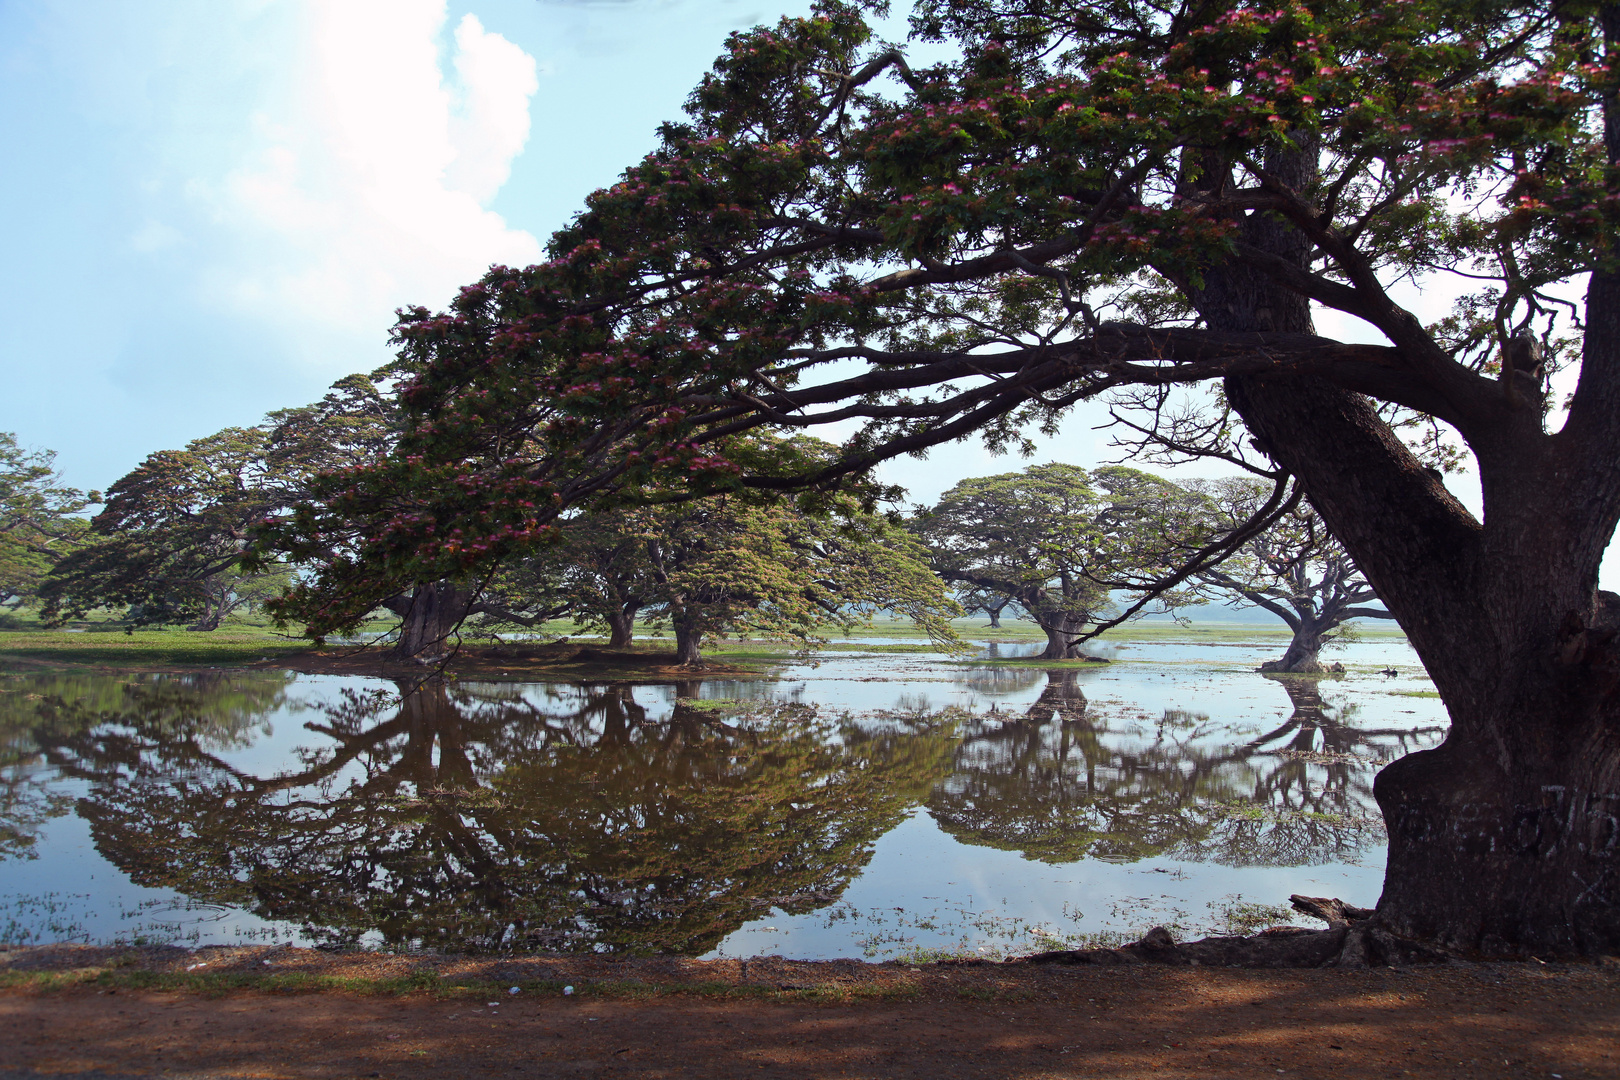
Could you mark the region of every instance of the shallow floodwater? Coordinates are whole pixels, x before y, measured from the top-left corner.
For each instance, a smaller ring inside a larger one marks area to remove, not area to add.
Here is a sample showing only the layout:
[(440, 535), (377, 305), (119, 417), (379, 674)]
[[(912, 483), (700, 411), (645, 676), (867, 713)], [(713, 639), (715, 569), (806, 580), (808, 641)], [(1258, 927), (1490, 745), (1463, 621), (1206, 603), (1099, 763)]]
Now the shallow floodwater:
[(933, 950), (1016, 951), (1169, 925), (1184, 933), (1243, 927), (1296, 891), (1373, 904), (1381, 881), (1384, 839), (1370, 785), (1379, 765), (1444, 737), (1445, 715), (1408, 646), (1384, 638), (1345, 649), (1342, 679), (1272, 679), (1251, 670), (1281, 645), (1163, 641), (1117, 645), (1113, 663), (1063, 669), (954, 663), (928, 654), (835, 653), (767, 679), (669, 684), (471, 682), (411, 688), (376, 679), (234, 671), (176, 675), (11, 675), (0, 681), (0, 941), (291, 942), (461, 949), (581, 949), (804, 957), (923, 955)]

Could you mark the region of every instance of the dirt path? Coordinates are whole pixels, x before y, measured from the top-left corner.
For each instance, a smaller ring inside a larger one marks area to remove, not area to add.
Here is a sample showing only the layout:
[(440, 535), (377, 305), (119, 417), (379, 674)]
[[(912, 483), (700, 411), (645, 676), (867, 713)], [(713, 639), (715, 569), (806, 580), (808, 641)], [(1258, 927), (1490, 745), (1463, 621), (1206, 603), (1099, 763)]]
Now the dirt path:
[[(1220, 1078), (1515, 1077), (1620, 1078), (1620, 972), (1610, 967), (1494, 965), (1358, 972), (1158, 968), (904, 967), (855, 963), (554, 960), (509, 962), (350, 957), (245, 949), (129, 959), (23, 949), (0, 959), (13, 985), (0, 994), (0, 1078), (56, 1074), (193, 1077), (751, 1077)], [(180, 972), (205, 962), (224, 980), (263, 970), (265, 955), (282, 971), (318, 971), (374, 992), (241, 990), (222, 982), (182, 990), (129, 989), (138, 972)], [(437, 981), (435, 990), (383, 995), (381, 981), (428, 970)], [(524, 982), (517, 996), (492, 990), (494, 979)], [(575, 979), (579, 990), (566, 998), (551, 980)]]

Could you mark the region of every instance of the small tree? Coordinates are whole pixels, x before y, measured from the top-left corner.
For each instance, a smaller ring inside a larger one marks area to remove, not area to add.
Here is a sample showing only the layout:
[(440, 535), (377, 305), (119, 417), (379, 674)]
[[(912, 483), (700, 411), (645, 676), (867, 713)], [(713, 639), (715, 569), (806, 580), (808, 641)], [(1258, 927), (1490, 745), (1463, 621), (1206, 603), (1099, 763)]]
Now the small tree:
[[(1283, 657), (1263, 664), (1261, 672), (1300, 673), (1322, 671), (1318, 652), (1335, 638), (1332, 632), (1349, 620), (1360, 618), (1391, 619), (1393, 615), (1380, 607), (1363, 606), (1378, 598), (1343, 547), (1331, 535), (1309, 504), (1302, 504), (1246, 544), (1233, 559), (1197, 574), (1195, 579), (1216, 597), (1235, 597), (1279, 616), (1294, 634)], [(1259, 480), (1232, 478), (1203, 484), (1223, 520), (1233, 524), (1248, 520), (1269, 495), (1271, 485)]]
[(962, 606), (965, 614), (970, 615), (982, 611), (989, 621), (986, 628), (991, 629), (1001, 629), (1001, 614), (1010, 607), (1017, 611), (1017, 605), (1013, 596), (991, 589), (969, 587), (958, 590), (958, 601)]
[[(1042, 659), (1067, 659), (1082, 656), (1078, 641), (1090, 626), (1114, 611), (1109, 591), (1162, 577), (1174, 559), (1195, 549), (1208, 530), (1205, 500), (1163, 479), (1119, 466), (1089, 472), (1073, 465), (1053, 464), (959, 482), (913, 520), (913, 527), (932, 552), (934, 568), (946, 581), (997, 595), (1012, 597), (1048, 635)], [(1165, 605), (1187, 598), (1183, 593), (1161, 597)]]

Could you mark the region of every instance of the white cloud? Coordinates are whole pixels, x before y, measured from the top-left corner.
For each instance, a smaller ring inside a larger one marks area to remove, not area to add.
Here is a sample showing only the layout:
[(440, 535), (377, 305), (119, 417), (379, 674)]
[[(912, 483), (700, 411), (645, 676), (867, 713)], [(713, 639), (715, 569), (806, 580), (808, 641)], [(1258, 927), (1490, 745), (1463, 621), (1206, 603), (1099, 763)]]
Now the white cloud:
[(529, 136), (529, 103), (538, 86), (534, 59), (468, 14), (447, 41), (445, 0), (307, 0), (300, 12), (299, 50), (278, 69), (277, 85), (266, 87), (250, 120), (248, 149), (217, 182), (202, 177), (196, 185), (215, 224), (239, 239), (207, 274), (207, 292), (245, 314), (316, 321), (381, 341), (396, 306), (413, 303), (437, 306), (493, 263), (521, 265), (538, 260), (540, 243), (487, 208)]
[(487, 33), (475, 15), (467, 14), (455, 30), (456, 54), (454, 64), (461, 90), (459, 111), (451, 117), (450, 129), (455, 155), (448, 172), (449, 185), (487, 203), (509, 178), (512, 160), (521, 152), (530, 134), (529, 100), (539, 88), (536, 60), (498, 34)]

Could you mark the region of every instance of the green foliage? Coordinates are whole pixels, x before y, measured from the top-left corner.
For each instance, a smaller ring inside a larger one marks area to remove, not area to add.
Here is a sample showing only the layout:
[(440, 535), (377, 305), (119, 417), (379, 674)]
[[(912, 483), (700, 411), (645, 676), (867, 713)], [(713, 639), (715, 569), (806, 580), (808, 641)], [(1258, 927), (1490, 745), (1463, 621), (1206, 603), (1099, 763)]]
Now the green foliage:
[[(1142, 3), (1008, 4), (983, 0), (920, 3), (913, 19), (918, 36), (954, 45), (956, 58), (922, 71), (873, 39), (861, 4), (822, 0), (809, 15), (735, 35), (658, 147), (553, 237), (542, 265), (493, 269), (440, 312), (409, 308), (395, 330), (407, 381), (401, 450), (315, 485), (302, 512), (265, 535), (267, 548), (324, 559), (321, 579), (299, 604), (304, 614), (350, 624), (402, 582), (475, 577), (550, 540), (568, 508), (616, 489), (725, 490), (805, 484), (820, 491), (886, 457), (977, 433), (995, 447), (1023, 445), (1028, 426), (1051, 427), (1073, 402), (1136, 385), (1157, 406), (1166, 386), (1313, 362), (1310, 342), (1202, 338), (1198, 312), (1211, 272), (1268, 279), (1383, 329), (1405, 358), (1486, 392), (1512, 333), (1535, 331), (1549, 346), (1540, 384), (1568, 351), (1554, 286), (1611, 263), (1617, 210), (1596, 117), (1613, 80), (1592, 9), (1432, 0), (1376, 8), (1354, 3), (1219, 5), (1176, 13)], [(792, 468), (733, 459), (720, 444), (739, 429), (864, 421), (837, 461)], [(1447, 320), (1425, 332), (1387, 297), (1380, 282), (1462, 267), (1491, 282)], [(1319, 269), (1289, 270), (1243, 239), (1246, 219), (1289, 220), (1317, 251)], [(1364, 368), (1332, 376), (1409, 417), (1433, 422), (1436, 396)], [(1267, 170), (1278, 154), (1310, 152), (1321, 168), (1307, 186), (1289, 189)], [(847, 377), (825, 366), (853, 360), (869, 366)]]
[[(1150, 585), (1205, 541), (1211, 530), (1210, 508), (1205, 499), (1156, 476), (1117, 466), (1088, 471), (1075, 466), (1057, 463), (958, 482), (934, 506), (918, 512), (911, 525), (932, 553), (935, 569), (947, 580), (1013, 597), (1044, 628), (1061, 637), (1075, 638), (1091, 623), (1112, 611), (1110, 591)], [(1185, 592), (1163, 594), (1161, 602), (1168, 607), (1187, 599)]]
[(192, 623), (192, 629), (213, 630), (234, 610), (260, 608), (286, 591), (292, 580), (291, 567), (280, 559), (248, 559), (248, 543), (258, 528), (304, 496), (310, 479), (318, 473), (335, 474), (387, 449), (398, 430), (397, 406), (382, 390), (387, 371), (343, 378), (317, 404), (271, 413), (260, 426), (227, 429), (188, 444), (184, 450), (155, 452), (108, 490), (105, 508), (93, 521), (81, 547), (56, 568), (44, 589), (46, 621), (59, 623), (102, 607), (124, 608), (130, 625)]
[[(848, 632), (881, 611), (904, 615), (941, 647), (959, 643), (949, 620), (961, 611), (929, 568), (927, 552), (898, 524), (865, 508), (859, 493), (827, 492), (791, 500), (746, 490), (693, 498), (686, 492), (648, 487), (635, 493), (634, 500), (610, 501), (562, 520), (558, 540), (527, 559), (504, 563), (489, 588), (549, 610), (570, 611), (583, 629), (608, 631), (616, 644), (628, 644), (631, 625), (639, 616), (674, 631), (694, 651), (705, 637), (786, 639), (809, 645), (829, 626)], [(815, 440), (750, 437), (731, 442), (727, 455), (756, 468), (798, 468), (803, 462), (829, 459), (834, 448)]]
[(45, 620), (57, 624), (102, 607), (127, 608), (127, 619), (135, 626), (192, 622), (194, 629), (213, 630), (234, 609), (268, 599), (286, 585), (287, 571), (278, 565), (258, 574), (244, 573), (239, 565), (250, 529), (277, 506), (267, 483), (263, 460), (269, 436), (258, 428), (231, 428), (188, 444), (184, 450), (155, 452), (109, 488), (103, 511), (94, 518), (83, 546), (59, 562), (43, 589)]
[(86, 523), (79, 515), (97, 496), (63, 486), (54, 465), (55, 455), (52, 451), (31, 451), (20, 448), (14, 434), (0, 432), (0, 606), (37, 601), (42, 582), (59, 560), (80, 544)]

